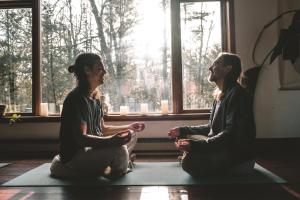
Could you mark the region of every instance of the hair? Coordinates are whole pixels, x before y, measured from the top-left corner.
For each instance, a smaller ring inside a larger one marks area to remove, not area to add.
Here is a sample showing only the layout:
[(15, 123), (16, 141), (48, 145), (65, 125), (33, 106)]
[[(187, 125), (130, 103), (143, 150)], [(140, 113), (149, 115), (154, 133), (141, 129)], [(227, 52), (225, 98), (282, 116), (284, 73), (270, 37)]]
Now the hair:
[(224, 67), (227, 66), (231, 66), (231, 69), (225, 77), (224, 80), (224, 86), (222, 89), (222, 91), (216, 91), (214, 94), (215, 98), (218, 99), (222, 99), (227, 89), (231, 87), (237, 83), (242, 71), (241, 62), (241, 60), (239, 56), (238, 55), (226, 52), (222, 52), (219, 54), (217, 59), (221, 59)]
[(254, 96), (255, 91), (258, 78), (260, 72), (262, 68), (261, 66), (256, 66), (249, 69), (244, 72), (242, 77), (241, 79), (241, 83), (244, 88), (253, 96)]
[(102, 60), (100, 56), (96, 54), (92, 53), (81, 53), (83, 54), (79, 54), (76, 59), (74, 64), (68, 67), (68, 71), (71, 73), (73, 73), (77, 80), (77, 85), (82, 93), (86, 94), (90, 94), (90, 85), (88, 81), (87, 76), (85, 72), (86, 68), (91, 69), (92, 69), (95, 64), (100, 61), (101, 63), (102, 61)]

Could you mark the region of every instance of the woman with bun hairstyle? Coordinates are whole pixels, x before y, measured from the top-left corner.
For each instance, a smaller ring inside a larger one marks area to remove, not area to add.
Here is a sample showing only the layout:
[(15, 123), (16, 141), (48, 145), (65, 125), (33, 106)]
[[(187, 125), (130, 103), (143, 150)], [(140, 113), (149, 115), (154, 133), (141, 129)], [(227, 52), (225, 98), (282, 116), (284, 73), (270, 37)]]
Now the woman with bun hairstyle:
[(103, 118), (103, 113), (101, 107), (100, 95), (97, 87), (103, 83), (103, 79), (106, 72), (105, 67), (101, 59), (97, 54), (91, 53), (82, 53), (77, 57), (74, 65), (69, 66), (68, 71), (74, 74), (77, 80), (77, 86), (69, 93), (64, 101), (61, 117), (60, 136), (60, 150), (59, 155), (55, 156), (50, 167), (51, 175), (60, 178), (83, 178), (94, 177), (102, 175), (108, 178), (116, 178), (127, 173), (129, 162), (130, 164), (129, 156), (136, 143), (136, 132), (142, 131), (146, 126), (142, 123), (136, 122), (128, 125), (118, 126), (113, 126), (105, 124)]

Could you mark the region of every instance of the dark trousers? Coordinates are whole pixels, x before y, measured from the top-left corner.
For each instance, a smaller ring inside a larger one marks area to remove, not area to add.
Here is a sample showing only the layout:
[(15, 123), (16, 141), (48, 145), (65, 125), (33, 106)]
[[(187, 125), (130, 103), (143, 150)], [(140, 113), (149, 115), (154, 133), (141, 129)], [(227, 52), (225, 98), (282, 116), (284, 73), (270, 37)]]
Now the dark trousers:
[[(228, 150), (226, 149), (219, 149), (212, 152), (191, 152), (189, 153), (185, 152), (182, 161), (182, 166), (183, 170), (190, 174), (190, 175), (195, 177), (202, 176), (209, 176), (220, 175), (225, 173), (229, 170), (231, 163), (231, 159), (232, 159)], [(187, 135), (186, 138), (194, 140), (203, 140), (207, 139), (207, 137), (202, 135)]]
[(183, 170), (187, 172), (189, 174), (194, 177), (215, 176), (220, 176), (218, 175), (226, 174), (230, 168), (231, 162), (230, 154), (225, 150), (219, 150), (221, 151), (209, 152), (202, 152), (186, 153), (183, 159), (182, 160), (182, 166)]

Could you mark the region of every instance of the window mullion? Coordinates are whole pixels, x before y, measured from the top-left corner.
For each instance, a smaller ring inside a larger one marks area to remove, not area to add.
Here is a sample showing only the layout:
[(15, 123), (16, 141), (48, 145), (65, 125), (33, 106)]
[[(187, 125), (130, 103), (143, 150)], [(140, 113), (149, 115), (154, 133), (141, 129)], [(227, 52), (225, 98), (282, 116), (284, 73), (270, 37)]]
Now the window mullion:
[(172, 52), (172, 86), (173, 108), (173, 113), (178, 114), (178, 113), (182, 113), (183, 108), (182, 81), (182, 68), (181, 47), (181, 39), (180, 18), (180, 4), (178, 0), (171, 0), (171, 42), (172, 48), (171, 46)]
[(36, 115), (40, 115), (41, 94), (41, 66), (40, 51), (41, 47), (40, 42), (40, 31), (41, 27), (40, 22), (40, 1), (38, 0), (34, 0), (33, 4), (32, 15), (32, 45), (32, 104), (33, 114)]
[(225, 0), (221, 1), (221, 13), (222, 19), (221, 17), (222, 23), (221, 21), (222, 29), (222, 39), (223, 43), (222, 50), (225, 51), (235, 53), (236, 49), (235, 48), (235, 44), (234, 40), (235, 36), (234, 15), (234, 8), (233, 1), (231, 0)]
[(0, 0), (0, 3), (1, 9), (5, 9), (22, 8), (31, 8), (32, 4), (32, 0), (9, 0), (11, 1), (7, 0)]

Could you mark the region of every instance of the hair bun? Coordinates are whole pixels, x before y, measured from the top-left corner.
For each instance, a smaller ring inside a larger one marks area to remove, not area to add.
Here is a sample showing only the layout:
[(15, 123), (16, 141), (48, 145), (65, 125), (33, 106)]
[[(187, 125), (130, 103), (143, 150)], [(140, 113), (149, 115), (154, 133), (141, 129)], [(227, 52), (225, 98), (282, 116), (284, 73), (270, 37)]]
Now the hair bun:
[(74, 73), (75, 69), (75, 65), (72, 65), (68, 67), (68, 71), (71, 73)]

